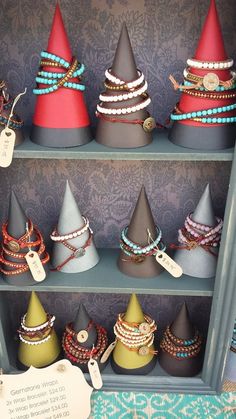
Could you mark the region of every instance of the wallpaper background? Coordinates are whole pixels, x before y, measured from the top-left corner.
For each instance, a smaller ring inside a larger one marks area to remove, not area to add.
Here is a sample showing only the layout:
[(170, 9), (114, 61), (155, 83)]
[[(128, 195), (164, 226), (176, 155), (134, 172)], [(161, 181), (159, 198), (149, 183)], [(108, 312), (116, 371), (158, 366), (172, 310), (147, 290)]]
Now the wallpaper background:
[[(145, 185), (155, 219), (162, 229), (166, 244), (175, 241), (177, 230), (182, 224), (187, 213), (193, 210), (207, 182), (211, 184), (215, 213), (223, 217), (231, 164), (227, 162), (144, 162), (36, 160), (18, 159), (7, 169), (0, 169), (0, 221), (6, 220), (10, 189), (14, 190), (27, 214), (41, 228), (47, 243), (49, 235), (58, 218), (66, 179), (69, 179), (82, 213), (89, 216), (95, 235), (95, 241), (98, 246), (117, 247), (121, 228), (128, 224), (141, 186)], [(94, 113), (99, 93), (102, 89), (105, 69), (111, 65), (122, 21), (126, 21), (138, 67), (143, 71), (149, 83), (149, 92), (152, 98), (152, 113), (160, 122), (164, 122), (178, 99), (178, 95), (172, 89), (168, 79), (170, 73), (180, 80), (187, 57), (193, 56), (209, 0), (102, 0), (59, 0), (73, 52), (87, 66), (86, 77), (87, 83), (86, 98), (94, 129), (96, 124)], [(34, 107), (34, 98), (31, 92), (35, 84), (34, 80), (38, 67), (40, 51), (46, 47), (56, 1), (42, 0), (1, 0), (0, 19), (0, 78), (8, 80), (10, 91), (15, 95), (26, 87), (28, 91), (17, 106), (17, 112), (24, 118), (26, 125), (30, 125)], [(83, 301), (93, 317), (110, 328), (115, 319), (116, 313), (125, 309), (128, 296), (86, 294), (82, 295), (41, 293), (40, 297), (48, 310), (58, 316), (57, 327), (61, 330), (65, 322), (73, 319), (79, 301)], [(149, 312), (164, 327), (174, 316), (183, 301), (183, 297), (153, 296), (143, 296), (141, 300), (145, 311)], [(235, 0), (219, 0), (217, 2), (228, 54), (235, 59), (236, 45), (236, 13)], [(209, 316), (211, 299), (201, 298), (187, 298), (192, 318), (206, 332)], [(6, 300), (11, 308), (12, 325), (16, 328), (19, 317), (26, 309), (28, 293), (6, 293)]]

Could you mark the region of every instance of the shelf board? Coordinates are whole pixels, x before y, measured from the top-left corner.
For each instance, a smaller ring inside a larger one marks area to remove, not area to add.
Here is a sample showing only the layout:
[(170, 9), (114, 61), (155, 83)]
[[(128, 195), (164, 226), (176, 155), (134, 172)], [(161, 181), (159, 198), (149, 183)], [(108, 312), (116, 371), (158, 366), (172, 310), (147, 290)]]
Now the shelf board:
[(149, 145), (144, 147), (134, 149), (127, 149), (109, 148), (92, 141), (84, 146), (60, 149), (43, 147), (33, 143), (27, 137), (23, 144), (17, 147), (14, 152), (14, 158), (55, 159), (73, 159), (118, 160), (152, 160), (175, 161), (232, 161), (233, 157), (233, 148), (224, 150), (214, 151), (207, 151), (188, 149), (175, 145), (168, 140), (168, 130), (155, 130), (153, 142)]
[(173, 278), (168, 272), (164, 271), (158, 277), (145, 279), (128, 277), (119, 271), (116, 265), (119, 249), (99, 249), (100, 261), (95, 267), (85, 272), (78, 274), (67, 274), (60, 272), (49, 272), (46, 279), (42, 282), (32, 286), (16, 286), (10, 285), (3, 281), (0, 284), (0, 291), (29, 291), (34, 289), (39, 291), (52, 292), (72, 292), (95, 293), (110, 293), (129, 294), (135, 291), (138, 294), (176, 295), (191, 296), (212, 296), (214, 287), (214, 278), (206, 279), (201, 279), (192, 277), (185, 275), (178, 279)]

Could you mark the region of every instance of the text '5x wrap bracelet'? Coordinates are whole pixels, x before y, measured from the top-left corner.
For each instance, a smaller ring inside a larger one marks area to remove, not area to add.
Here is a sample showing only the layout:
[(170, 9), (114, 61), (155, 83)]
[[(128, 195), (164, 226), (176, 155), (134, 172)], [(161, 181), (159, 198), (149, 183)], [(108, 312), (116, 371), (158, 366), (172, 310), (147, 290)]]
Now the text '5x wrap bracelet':
[(169, 247), (176, 249), (184, 249), (191, 250), (197, 247), (201, 247), (208, 252), (215, 256), (217, 254), (210, 249), (219, 247), (223, 225), (223, 220), (217, 216), (216, 219), (217, 223), (215, 227), (210, 226), (195, 222), (192, 218), (192, 212), (187, 217), (184, 224), (184, 228), (178, 230), (178, 241), (181, 245), (175, 245), (173, 244)]
[(159, 227), (156, 225), (156, 237), (153, 241), (149, 229), (147, 229), (147, 240), (148, 242), (146, 246), (142, 246), (139, 244), (134, 242), (128, 238), (128, 226), (121, 231), (120, 247), (124, 254), (128, 256), (128, 259), (124, 259), (124, 261), (128, 261), (136, 263), (142, 263), (146, 257), (151, 256), (155, 256), (158, 250), (161, 251), (165, 251), (166, 248), (162, 241), (162, 233)]
[[(32, 221), (28, 220), (26, 224), (26, 231), (24, 235), (17, 239), (9, 235), (7, 228), (8, 224), (4, 223), (2, 227), (3, 242), (0, 254), (0, 262), (4, 265), (0, 267), (0, 272), (7, 276), (12, 275), (16, 275), (24, 273), (30, 270), (28, 264), (23, 261), (25, 259), (26, 253), (20, 251), (26, 249), (30, 249), (38, 247), (37, 253), (40, 258), (42, 265), (46, 264), (49, 260), (49, 254), (45, 250), (45, 246), (42, 235), (37, 227), (33, 225)], [(14, 262), (6, 259), (5, 255), (17, 260)], [(35, 235), (36, 239), (34, 242), (30, 240), (31, 235)], [(3, 267), (6, 266), (14, 269), (7, 270)]]
[[(40, 69), (37, 75), (36, 80), (37, 84), (46, 85), (50, 87), (40, 88), (38, 87), (32, 91), (34, 94), (39, 95), (52, 93), (63, 87), (66, 88), (75, 90), (84, 91), (86, 86), (82, 84), (80, 79), (85, 69), (84, 65), (79, 63), (77, 59), (73, 57), (70, 63), (65, 60), (57, 55), (53, 54), (43, 51), (41, 55)], [(54, 71), (49, 72), (42, 69), (44, 67), (50, 67), (53, 69), (57, 68), (60, 70), (58, 72)]]
[[(110, 68), (105, 73), (106, 78), (105, 85), (106, 89), (112, 91), (118, 91), (118, 94), (114, 95), (104, 92), (100, 94), (99, 98), (100, 102), (97, 106), (96, 116), (108, 122), (119, 123), (136, 124), (142, 126), (145, 132), (151, 132), (156, 126), (155, 120), (150, 116), (144, 120), (136, 119), (130, 119), (120, 118), (120, 116), (130, 115), (131, 114), (146, 108), (151, 102), (151, 100), (147, 92), (147, 83), (144, 79), (143, 73), (137, 69), (138, 75), (137, 79), (129, 82), (122, 80), (113, 74)], [(140, 102), (135, 105), (122, 106), (123, 103), (129, 103), (130, 100), (136, 98), (140, 98)], [(115, 107), (109, 108), (103, 104), (116, 103), (121, 104), (119, 108)]]
[(145, 321), (141, 323), (128, 322), (124, 320), (125, 313), (120, 313), (118, 317), (117, 321), (113, 329), (116, 337), (116, 341), (120, 341), (129, 351), (137, 352), (141, 356), (145, 356), (150, 353), (156, 355), (158, 352), (149, 348), (153, 345), (154, 339), (154, 332), (158, 329), (155, 321), (145, 314), (144, 317)]
[[(54, 271), (56, 270), (59, 271), (71, 260), (80, 258), (84, 256), (86, 252), (86, 249), (91, 245), (93, 238), (93, 232), (89, 225), (89, 221), (87, 217), (82, 216), (84, 223), (84, 225), (80, 228), (72, 232), (65, 235), (60, 235), (57, 230), (56, 228), (55, 228), (50, 236), (51, 240), (55, 242), (56, 243), (60, 243), (70, 250), (71, 250), (72, 253), (61, 263), (55, 268), (51, 270)], [(77, 248), (68, 242), (68, 240), (72, 240), (84, 234), (86, 232), (88, 232), (88, 238), (84, 244), (84, 245)]]

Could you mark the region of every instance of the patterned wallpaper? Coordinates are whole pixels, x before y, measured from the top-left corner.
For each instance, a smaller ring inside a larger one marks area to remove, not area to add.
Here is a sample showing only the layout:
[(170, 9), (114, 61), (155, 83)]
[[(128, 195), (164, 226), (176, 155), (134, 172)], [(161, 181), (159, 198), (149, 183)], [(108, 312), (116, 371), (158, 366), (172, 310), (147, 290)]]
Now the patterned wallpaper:
[[(182, 225), (185, 215), (194, 208), (206, 183), (211, 182), (215, 210), (218, 215), (223, 215), (231, 163), (209, 162), (142, 162), (30, 160), (20, 159), (14, 161), (8, 170), (0, 169), (0, 221), (6, 218), (10, 188), (14, 189), (27, 213), (41, 228), (47, 241), (50, 231), (57, 221), (66, 179), (70, 181), (82, 212), (89, 216), (95, 233), (95, 241), (98, 246), (117, 246), (120, 229), (128, 223), (141, 186), (145, 184), (155, 219), (161, 227), (167, 243), (175, 240), (177, 228)], [(95, 127), (94, 112), (106, 68), (111, 65), (122, 22), (126, 20), (138, 67), (144, 72), (149, 84), (149, 91), (152, 98), (153, 114), (160, 122), (164, 122), (177, 100), (177, 95), (172, 89), (167, 78), (171, 72), (180, 80), (186, 58), (193, 54), (208, 5), (208, 0), (103, 0), (59, 0), (73, 51), (87, 66), (86, 78), (87, 82), (86, 98), (90, 114)], [(28, 91), (18, 106), (18, 112), (30, 125), (34, 106), (34, 98), (31, 93), (38, 66), (40, 51), (46, 47), (55, 5), (55, 0), (1, 0), (0, 29), (0, 78), (7, 79), (11, 91), (15, 94), (27, 87)], [(42, 298), (48, 309), (58, 315), (58, 325), (73, 318), (78, 302), (83, 299), (90, 313), (102, 323), (106, 318), (110, 328), (117, 311), (124, 309), (128, 296), (86, 294), (82, 295), (60, 294), (53, 295), (42, 293)], [(143, 296), (142, 301), (145, 309), (164, 325), (172, 318), (184, 298), (176, 297)], [(235, 29), (236, 15), (235, 0), (217, 0), (228, 53), (235, 58), (236, 46), (236, 33)], [(211, 299), (188, 298), (191, 313), (195, 321), (207, 329)], [(7, 293), (6, 297), (13, 308), (12, 321), (15, 328), (20, 314), (25, 310), (27, 296), (22, 293), (18, 299), (15, 293)]]

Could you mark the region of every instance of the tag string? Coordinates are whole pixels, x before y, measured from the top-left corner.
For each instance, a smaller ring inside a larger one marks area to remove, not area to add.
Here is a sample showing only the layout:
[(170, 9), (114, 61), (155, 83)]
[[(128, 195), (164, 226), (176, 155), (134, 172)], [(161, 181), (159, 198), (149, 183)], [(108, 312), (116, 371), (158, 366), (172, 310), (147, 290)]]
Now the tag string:
[(27, 88), (25, 88), (25, 90), (21, 93), (18, 94), (15, 98), (12, 105), (10, 115), (9, 115), (6, 127), (7, 129), (9, 126), (9, 124), (14, 112), (14, 109), (17, 103), (21, 97), (22, 96), (27, 93)]

